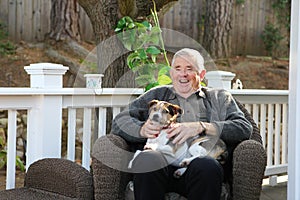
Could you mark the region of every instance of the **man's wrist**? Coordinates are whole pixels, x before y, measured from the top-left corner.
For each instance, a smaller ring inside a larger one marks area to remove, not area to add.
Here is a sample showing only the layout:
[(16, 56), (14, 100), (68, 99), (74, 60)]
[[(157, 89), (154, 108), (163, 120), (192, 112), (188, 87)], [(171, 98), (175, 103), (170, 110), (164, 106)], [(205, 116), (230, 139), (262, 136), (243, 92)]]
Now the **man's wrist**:
[(199, 121), (199, 123), (201, 127), (201, 132), (198, 134), (201, 134), (206, 135), (207, 129), (206, 125), (203, 123), (205, 122)]

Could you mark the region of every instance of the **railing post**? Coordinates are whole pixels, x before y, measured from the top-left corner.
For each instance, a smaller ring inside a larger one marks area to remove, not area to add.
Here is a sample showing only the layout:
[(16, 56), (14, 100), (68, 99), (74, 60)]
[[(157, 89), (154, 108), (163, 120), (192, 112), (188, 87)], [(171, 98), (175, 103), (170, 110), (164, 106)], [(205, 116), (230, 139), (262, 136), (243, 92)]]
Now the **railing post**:
[(300, 69), (299, 70), (300, 63), (300, 2), (299, 1), (291, 1), (291, 19), (290, 42), (289, 77), (289, 112), (288, 120), (289, 118), (288, 131), (288, 187), (287, 185), (288, 190), (287, 199), (300, 199), (300, 190), (299, 192), (300, 184), (300, 144), (300, 136), (299, 134), (300, 126)]
[[(61, 157), (61, 135), (62, 113), (62, 95), (48, 95), (42, 94), (36, 96), (35, 101), (32, 108), (28, 110), (27, 144), (26, 163), (26, 169), (34, 162), (42, 158), (57, 157)], [(30, 76), (30, 82), (31, 88), (50, 89), (60, 89), (63, 85), (63, 76), (69, 67), (65, 67), (59, 64), (45, 63), (36, 63), (29, 66), (23, 67)]]
[(230, 72), (224, 71), (210, 71), (206, 73), (205, 78), (207, 79), (208, 83), (208, 87), (219, 88), (225, 89), (227, 90), (231, 89), (231, 82), (235, 76), (235, 74)]

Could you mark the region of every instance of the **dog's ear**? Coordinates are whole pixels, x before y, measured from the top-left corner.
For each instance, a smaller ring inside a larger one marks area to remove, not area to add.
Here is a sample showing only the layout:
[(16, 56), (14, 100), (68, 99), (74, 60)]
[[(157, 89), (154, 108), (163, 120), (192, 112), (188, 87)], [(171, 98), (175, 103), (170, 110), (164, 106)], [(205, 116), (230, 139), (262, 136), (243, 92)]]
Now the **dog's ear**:
[(148, 105), (149, 107), (149, 108), (153, 106), (154, 105), (155, 105), (160, 101), (156, 100), (151, 100), (153, 101), (150, 101)]
[(173, 115), (171, 116), (178, 114), (182, 114), (182, 109), (177, 105), (170, 104), (168, 107), (168, 109), (170, 113), (170, 115)]

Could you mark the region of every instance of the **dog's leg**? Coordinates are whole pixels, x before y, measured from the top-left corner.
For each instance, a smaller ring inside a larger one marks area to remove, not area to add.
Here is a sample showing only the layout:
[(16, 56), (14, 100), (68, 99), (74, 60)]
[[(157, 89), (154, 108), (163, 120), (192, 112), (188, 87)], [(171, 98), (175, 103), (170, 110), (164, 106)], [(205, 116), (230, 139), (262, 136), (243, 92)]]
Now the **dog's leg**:
[(184, 168), (180, 168), (175, 171), (174, 173), (174, 177), (176, 178), (180, 178), (185, 172), (187, 168), (185, 166)]
[(186, 158), (181, 161), (179, 165), (182, 167), (184, 167), (188, 166), (191, 162), (193, 160), (198, 157), (200, 156), (191, 156), (193, 157)]
[(200, 145), (198, 144), (200, 143), (196, 143), (192, 145), (189, 148), (189, 153), (193, 156), (203, 157), (207, 155), (207, 153), (208, 153), (206, 149)]

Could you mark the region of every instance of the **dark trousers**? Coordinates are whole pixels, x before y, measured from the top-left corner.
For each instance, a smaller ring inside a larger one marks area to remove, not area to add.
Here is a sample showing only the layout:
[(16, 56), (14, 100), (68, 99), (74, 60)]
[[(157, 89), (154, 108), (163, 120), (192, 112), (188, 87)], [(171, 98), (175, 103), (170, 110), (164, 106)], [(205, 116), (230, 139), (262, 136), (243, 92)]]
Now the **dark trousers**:
[(174, 178), (174, 171), (179, 168), (167, 164), (161, 153), (148, 151), (150, 152), (142, 152), (135, 160), (133, 167), (136, 173), (134, 175), (134, 194), (136, 200), (164, 200), (165, 193), (170, 192), (175, 192), (188, 198), (188, 200), (218, 200), (220, 199), (223, 176), (223, 168), (217, 161), (209, 157), (197, 158), (192, 161), (183, 175), (179, 178)]

